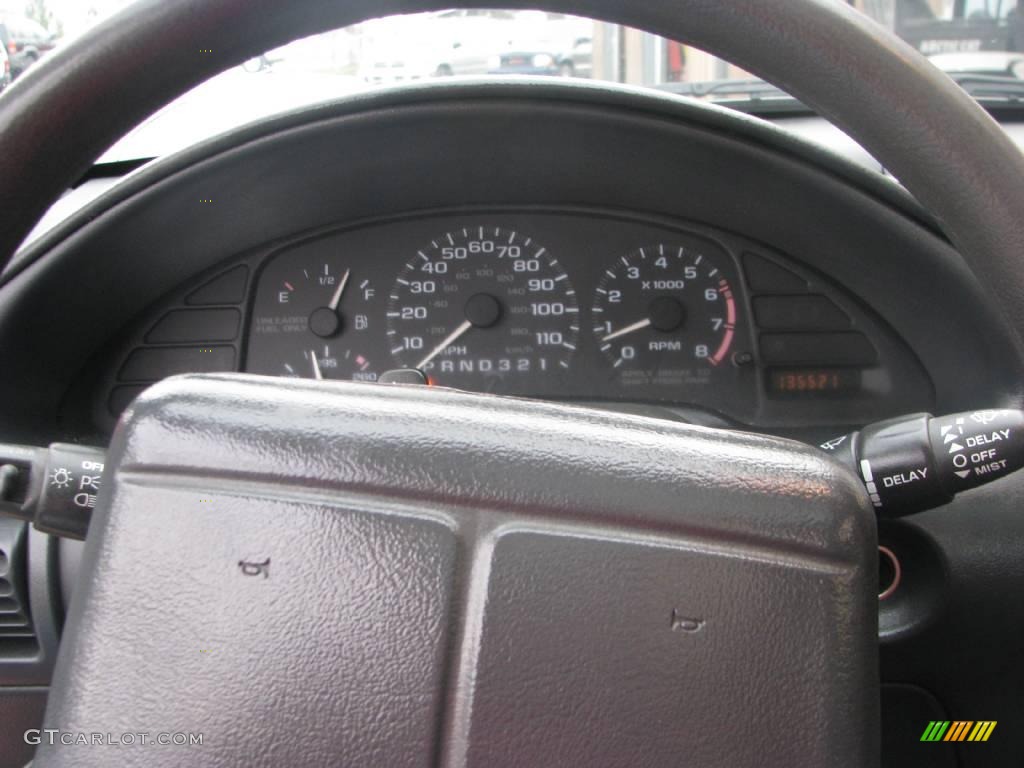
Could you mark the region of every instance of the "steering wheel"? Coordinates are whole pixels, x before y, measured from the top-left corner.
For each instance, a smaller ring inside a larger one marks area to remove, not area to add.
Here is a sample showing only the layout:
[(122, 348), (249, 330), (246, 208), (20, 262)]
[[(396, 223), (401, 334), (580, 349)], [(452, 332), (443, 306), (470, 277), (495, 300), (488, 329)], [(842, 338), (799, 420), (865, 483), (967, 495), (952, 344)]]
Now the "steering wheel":
[[(296, 383), (242, 376), (191, 376), (157, 384), (125, 414), (110, 449), (107, 482), (90, 531), (82, 589), (71, 611), (45, 726), (78, 733), (202, 732), (204, 744), (184, 747), (55, 744), (38, 750), (37, 766), (320, 764), (518, 764), (873, 765), (879, 758), (875, 522), (863, 488), (849, 471), (812, 450), (783, 440), (672, 425), (554, 405), (420, 388)], [(980, 107), (914, 51), (870, 21), (835, 0), (515, 0), (508, 5), (582, 14), (692, 43), (782, 86), (862, 142), (934, 215), (1001, 309), (1020, 349), (1024, 326), (1024, 157)], [(446, 0), (143, 0), (31, 69), (1, 100), (0, 253), (5, 262), (41, 214), (112, 142), (155, 109), (212, 75), (299, 37), (382, 15), (467, 5)], [(779, 727), (802, 725), (790, 739), (773, 738)]]

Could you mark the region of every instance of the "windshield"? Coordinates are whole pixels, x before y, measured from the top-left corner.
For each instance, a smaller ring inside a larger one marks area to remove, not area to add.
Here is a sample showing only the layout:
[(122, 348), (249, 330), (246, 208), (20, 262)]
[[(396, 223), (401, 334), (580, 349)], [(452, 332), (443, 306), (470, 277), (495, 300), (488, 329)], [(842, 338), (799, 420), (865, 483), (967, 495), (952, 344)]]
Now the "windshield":
[[(555, 13), (493, 9), (463, 9), (384, 18), (306, 38), (256, 57), (206, 82), (150, 118), (108, 152), (103, 160), (114, 161), (156, 157), (270, 114), (371, 89), (462, 76), (534, 76), (599, 80), (657, 89), (677, 96), (738, 104), (786, 103), (799, 108), (784, 94), (733, 65), (693, 47), (616, 25)], [(1024, 28), (1016, 0), (849, 0), (849, 4), (895, 32), (955, 77), (972, 82), (980, 78), (991, 96), (994, 78), (1020, 86), (1024, 81)], [(15, 79), (50, 51), (85, 34), (97, 24), (131, 4), (131, 0), (0, 0), (0, 33), (9, 59), (10, 79)]]

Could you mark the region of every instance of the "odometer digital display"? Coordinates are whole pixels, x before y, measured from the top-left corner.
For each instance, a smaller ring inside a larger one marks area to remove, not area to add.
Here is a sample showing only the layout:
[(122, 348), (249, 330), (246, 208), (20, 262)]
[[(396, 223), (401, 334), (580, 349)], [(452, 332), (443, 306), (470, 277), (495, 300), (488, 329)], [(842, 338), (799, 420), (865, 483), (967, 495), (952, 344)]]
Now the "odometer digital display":
[(770, 395), (784, 397), (806, 397), (855, 394), (862, 389), (862, 375), (860, 370), (836, 368), (834, 369), (772, 369), (768, 371), (767, 386)]

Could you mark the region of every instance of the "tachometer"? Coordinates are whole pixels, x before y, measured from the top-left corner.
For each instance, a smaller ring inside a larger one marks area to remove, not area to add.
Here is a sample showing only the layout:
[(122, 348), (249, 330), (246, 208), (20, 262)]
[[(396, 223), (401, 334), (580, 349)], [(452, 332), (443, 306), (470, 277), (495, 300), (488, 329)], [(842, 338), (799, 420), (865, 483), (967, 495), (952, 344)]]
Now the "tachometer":
[(665, 243), (641, 248), (619, 259), (605, 271), (596, 293), (593, 330), (599, 347), (614, 367), (627, 375), (640, 376), (648, 380), (669, 378), (690, 379), (705, 377), (708, 370), (726, 361), (733, 343), (737, 319), (737, 306), (727, 277), (710, 257), (698, 249)]
[(399, 366), (421, 369), (439, 384), (467, 385), (486, 390), (486, 379), (507, 379), (569, 368), (579, 329), (579, 308), (574, 289), (555, 257), (531, 238), (515, 230), (478, 226), (447, 232), (416, 252), (404, 268), (391, 291), (387, 314), (390, 351)]

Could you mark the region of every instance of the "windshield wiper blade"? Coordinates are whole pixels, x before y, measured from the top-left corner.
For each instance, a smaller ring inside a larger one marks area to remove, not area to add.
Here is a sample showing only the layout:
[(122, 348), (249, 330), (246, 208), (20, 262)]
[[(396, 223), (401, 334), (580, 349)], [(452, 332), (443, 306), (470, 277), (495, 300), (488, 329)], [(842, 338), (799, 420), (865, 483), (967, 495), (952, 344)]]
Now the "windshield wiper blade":
[(733, 80), (723, 79), (708, 81), (669, 83), (660, 84), (658, 88), (680, 95), (698, 98), (705, 98), (710, 97), (715, 100), (730, 98), (742, 98), (751, 100), (760, 99), (777, 99), (794, 100), (791, 96), (775, 86), (762, 80), (756, 79)]
[(972, 97), (979, 101), (997, 101), (1017, 104), (1024, 103), (1024, 81), (1013, 77), (994, 75), (984, 75), (968, 73), (955, 73), (948, 73), (951, 78)]
[(658, 84), (658, 89), (687, 98), (702, 99), (743, 113), (761, 116), (784, 116), (812, 114), (811, 110), (804, 104), (776, 86), (759, 79), (731, 80), (724, 79), (709, 81)]
[[(774, 85), (758, 79), (729, 80), (721, 79), (712, 81), (669, 83), (658, 85), (659, 89), (681, 96), (706, 100), (744, 112), (757, 114), (801, 112), (810, 111), (804, 104)], [(1024, 105), (1024, 81), (1013, 77), (962, 72), (946, 73), (974, 99), (987, 108), (1011, 107), (1015, 108)]]

